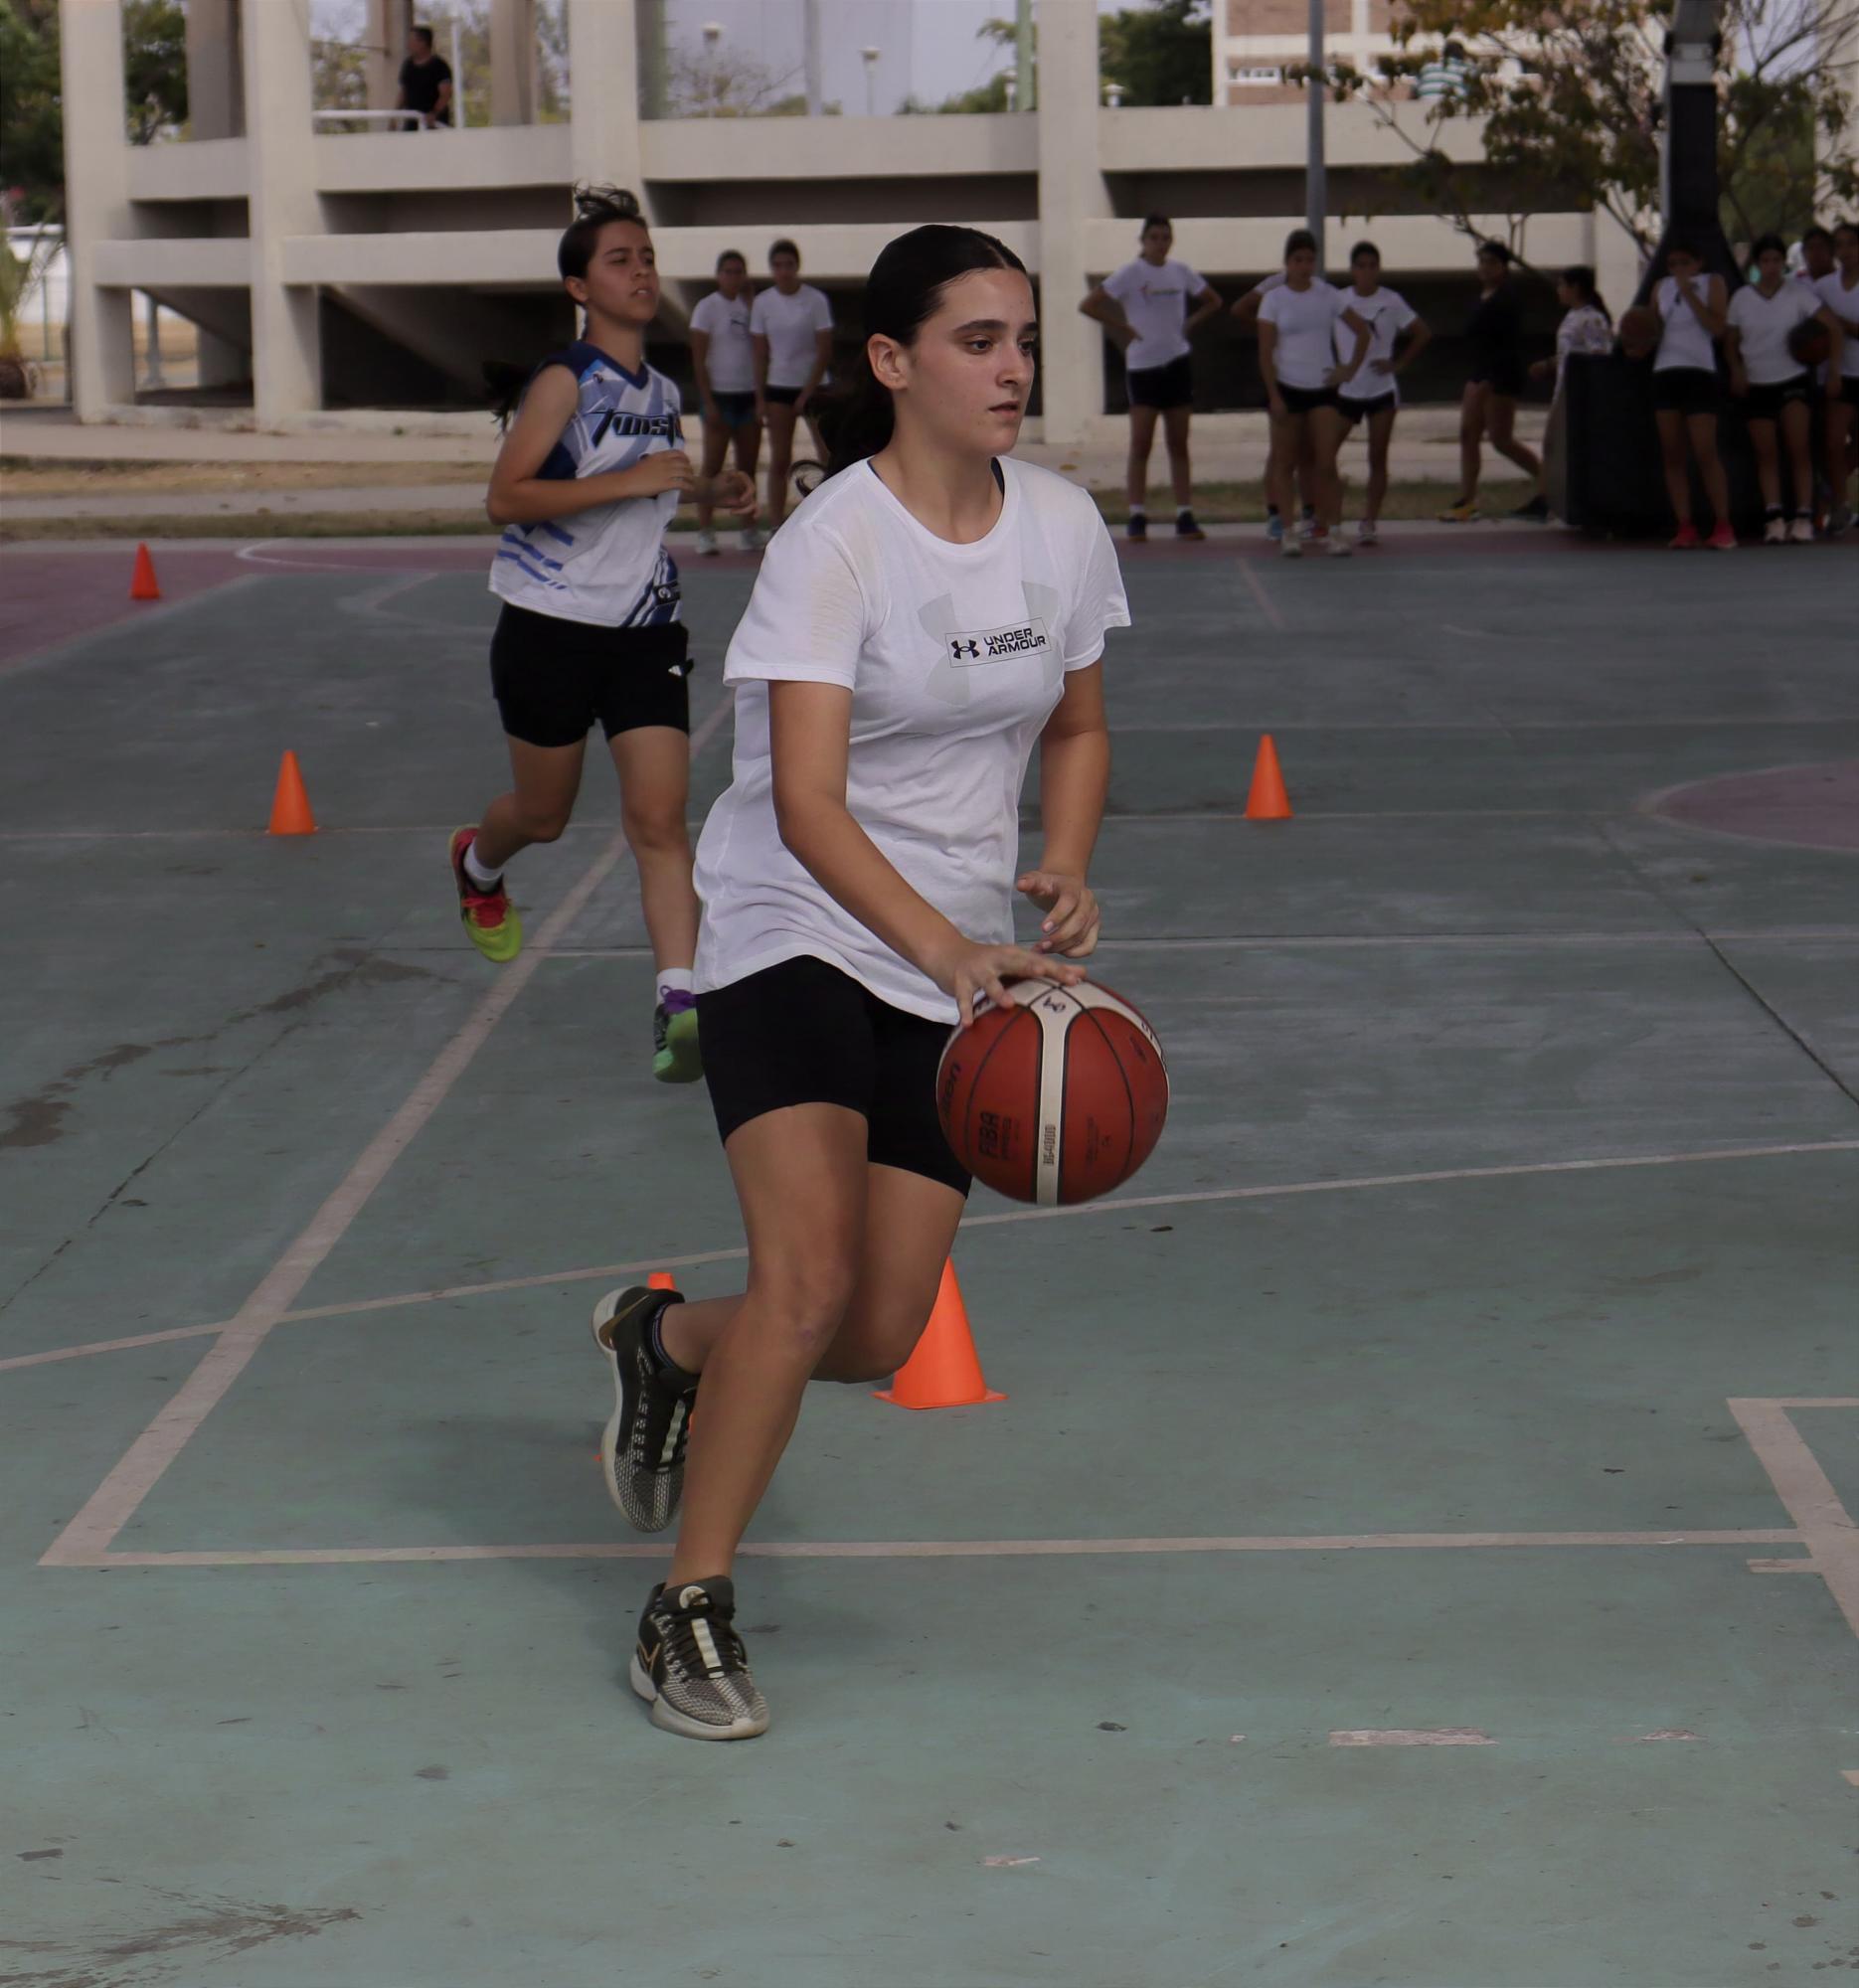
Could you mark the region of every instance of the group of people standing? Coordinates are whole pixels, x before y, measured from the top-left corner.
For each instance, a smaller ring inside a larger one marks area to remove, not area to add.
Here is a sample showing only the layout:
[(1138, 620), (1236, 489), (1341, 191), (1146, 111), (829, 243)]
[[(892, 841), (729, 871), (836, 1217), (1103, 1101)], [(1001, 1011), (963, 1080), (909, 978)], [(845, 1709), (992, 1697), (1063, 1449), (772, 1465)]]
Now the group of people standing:
[[(1204, 538), (1193, 511), (1189, 431), (1194, 390), (1189, 344), (1196, 328), (1227, 310), (1256, 333), (1271, 427), (1266, 478), (1268, 535), (1293, 559), (1310, 547), (1343, 558), (1355, 549), (1343, 534), (1339, 448), (1354, 426), (1365, 424), (1370, 469), (1354, 546), (1377, 544), (1402, 374), (1431, 340), (1431, 328), (1400, 293), (1384, 283), (1379, 249), (1366, 240), (1351, 249), (1348, 282), (1333, 286), (1319, 277), (1317, 241), (1301, 228), (1286, 238), (1283, 265), (1230, 304), (1173, 250), (1172, 223), (1155, 214), (1143, 223), (1139, 254), (1092, 289), (1079, 308), (1123, 349), (1130, 422), (1126, 483), (1129, 539), (1146, 540), (1148, 469), (1158, 418), (1165, 434), (1178, 539)], [(1785, 244), (1771, 235), (1753, 246), (1748, 280), (1733, 296), (1686, 246), (1673, 247), (1655, 295), (1654, 402), (1678, 546), (1736, 544), (1715, 436), (1722, 390), (1715, 344), (1723, 342), (1731, 400), (1747, 419), (1767, 510), (1766, 541), (1810, 540), (1816, 531), (1811, 449), (1816, 408), (1825, 409), (1824, 529), (1837, 534), (1851, 522), (1844, 494), (1856, 467), (1854, 425), (1859, 404), (1859, 232), (1845, 224), (1807, 231), (1800, 270), (1787, 274)], [(1554, 357), (1529, 362), (1513, 255), (1502, 243), (1484, 242), (1476, 249), (1479, 294), (1463, 332), (1470, 363), (1459, 407), (1459, 492), (1438, 518), (1454, 525), (1478, 519), (1485, 444), (1526, 473), (1534, 489), (1510, 517), (1541, 522), (1550, 517), (1541, 456), (1516, 436), (1517, 411), (1532, 379), (1560, 390), (1571, 355), (1613, 351), (1618, 334), (1590, 265), (1571, 265), (1556, 278), (1561, 315)], [(1826, 328), (1831, 355), (1816, 366), (1794, 357), (1789, 334), (1813, 318)], [(1687, 452), (1694, 456), (1715, 514), (1713, 535), (1702, 540), (1692, 522)], [(1783, 502), (1783, 454), (1791, 481)]]

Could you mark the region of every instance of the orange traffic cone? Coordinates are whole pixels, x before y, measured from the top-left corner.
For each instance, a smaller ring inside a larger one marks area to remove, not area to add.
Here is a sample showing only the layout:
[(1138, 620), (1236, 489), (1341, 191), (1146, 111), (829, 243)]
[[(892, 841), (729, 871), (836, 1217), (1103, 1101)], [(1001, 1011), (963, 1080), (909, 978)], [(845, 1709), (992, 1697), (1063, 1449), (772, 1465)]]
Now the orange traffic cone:
[(145, 543), (139, 543), (136, 551), (129, 598), (136, 601), (159, 600), (162, 596), (151, 556)]
[(910, 1409), (930, 1409), (999, 1402), (1007, 1397), (988, 1389), (974, 1347), (971, 1330), (952, 1263), (945, 1263), (930, 1320), (911, 1357), (895, 1378), (892, 1390), (878, 1391), (876, 1398)]
[(271, 835), (309, 835), (317, 829), (294, 750), (285, 750), (282, 756), (268, 828)]
[(1245, 815), (1250, 820), (1292, 819), (1292, 810), (1283, 779), (1274, 744), (1270, 735), (1264, 735), (1259, 747)]
[(650, 1289), (672, 1291), (676, 1290), (675, 1279), (671, 1273), (664, 1271), (655, 1271), (648, 1274), (647, 1285)]

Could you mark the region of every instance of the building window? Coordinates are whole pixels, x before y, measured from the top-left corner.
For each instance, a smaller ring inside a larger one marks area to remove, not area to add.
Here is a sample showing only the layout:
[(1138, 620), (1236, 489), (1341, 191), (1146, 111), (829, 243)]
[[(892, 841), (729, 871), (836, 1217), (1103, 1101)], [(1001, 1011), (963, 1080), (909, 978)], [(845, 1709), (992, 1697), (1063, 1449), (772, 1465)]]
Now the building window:
[(1235, 84), (1250, 86), (1273, 86), (1283, 83), (1283, 70), (1281, 65), (1249, 64), (1230, 58), (1228, 62), (1229, 82)]

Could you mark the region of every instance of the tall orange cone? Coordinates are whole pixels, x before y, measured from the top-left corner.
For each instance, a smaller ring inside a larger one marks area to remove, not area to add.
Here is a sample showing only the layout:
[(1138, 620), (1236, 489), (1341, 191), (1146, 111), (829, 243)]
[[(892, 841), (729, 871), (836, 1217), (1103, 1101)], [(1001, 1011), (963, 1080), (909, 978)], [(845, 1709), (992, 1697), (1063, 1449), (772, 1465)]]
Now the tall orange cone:
[(268, 828), (269, 834), (283, 836), (313, 834), (317, 829), (295, 752), (287, 749), (282, 755)]
[(648, 1274), (647, 1283), (648, 1288), (658, 1290), (675, 1291), (677, 1287), (673, 1275), (665, 1271), (654, 1271)]
[(946, 1262), (930, 1319), (911, 1358), (896, 1376), (892, 1390), (878, 1391), (876, 1398), (910, 1409), (930, 1409), (999, 1402), (1007, 1397), (988, 1389), (975, 1350), (968, 1318), (952, 1264)]
[(130, 598), (136, 601), (159, 600), (163, 597), (156, 576), (152, 559), (146, 543), (138, 543), (133, 568)]
[(1293, 813), (1282, 775), (1273, 740), (1269, 734), (1263, 736), (1258, 751), (1251, 787), (1245, 812), (1247, 819), (1258, 820), (1291, 819)]

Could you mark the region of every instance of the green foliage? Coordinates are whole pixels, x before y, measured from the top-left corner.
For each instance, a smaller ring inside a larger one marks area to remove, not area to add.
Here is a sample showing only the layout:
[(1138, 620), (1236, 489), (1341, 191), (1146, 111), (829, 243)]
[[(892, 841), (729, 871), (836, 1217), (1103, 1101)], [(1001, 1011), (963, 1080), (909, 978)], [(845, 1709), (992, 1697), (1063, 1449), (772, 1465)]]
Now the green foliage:
[(185, 125), (188, 115), (185, 12), (177, 0), (126, 0), (123, 10), (126, 115), (128, 136), (133, 144), (146, 144)]
[(57, 217), (64, 182), (57, 0), (0, 0), (0, 187), (20, 190), (16, 219), (23, 223)]
[(1147, 5), (1127, 6), (1114, 13), (1099, 15), (1099, 67), (1102, 80), (1120, 84), (1125, 105), (1209, 104), (1212, 100), (1212, 24), (1206, 0), (1149, 0)]

